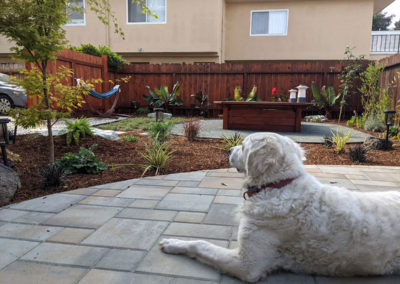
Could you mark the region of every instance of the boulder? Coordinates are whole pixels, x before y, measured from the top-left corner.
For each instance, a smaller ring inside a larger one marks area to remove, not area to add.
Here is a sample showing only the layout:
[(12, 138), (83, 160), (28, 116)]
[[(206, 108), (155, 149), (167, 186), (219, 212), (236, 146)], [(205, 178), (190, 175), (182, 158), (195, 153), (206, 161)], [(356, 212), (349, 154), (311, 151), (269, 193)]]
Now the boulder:
[(385, 139), (374, 137), (370, 136), (372, 137), (367, 137), (364, 142), (363, 145), (366, 150), (383, 150), (390, 149), (392, 148), (393, 142), (390, 140), (388, 140), (387, 148), (386, 145), (386, 139)]
[(4, 203), (9, 202), (13, 197), (17, 189), (21, 188), (21, 185), (19, 177), (17, 173), (10, 168), (1, 164), (0, 165), (0, 205)]

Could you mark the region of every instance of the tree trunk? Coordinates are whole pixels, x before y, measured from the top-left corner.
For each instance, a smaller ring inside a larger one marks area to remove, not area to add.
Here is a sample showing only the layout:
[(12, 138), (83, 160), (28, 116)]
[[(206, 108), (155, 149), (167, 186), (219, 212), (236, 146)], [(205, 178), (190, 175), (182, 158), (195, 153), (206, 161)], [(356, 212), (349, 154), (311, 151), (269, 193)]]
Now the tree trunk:
[[(55, 159), (54, 148), (54, 140), (52, 130), (52, 122), (51, 118), (47, 118), (46, 123), (47, 123), (49, 147), (49, 163), (54, 163)], [(51, 111), (51, 107), (50, 102), (48, 95), (47, 76), (47, 61), (45, 61), (42, 66), (43, 84), (43, 90), (45, 106), (47, 110)]]

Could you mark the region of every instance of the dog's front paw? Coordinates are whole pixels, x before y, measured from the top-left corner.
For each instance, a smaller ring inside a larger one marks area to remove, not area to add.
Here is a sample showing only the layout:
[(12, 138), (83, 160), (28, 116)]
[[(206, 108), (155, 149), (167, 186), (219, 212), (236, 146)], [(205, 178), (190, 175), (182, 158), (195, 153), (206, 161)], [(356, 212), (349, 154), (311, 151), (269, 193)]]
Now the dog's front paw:
[(181, 240), (175, 239), (162, 239), (159, 244), (162, 251), (166, 253), (177, 254), (183, 254), (187, 252), (187, 246), (186, 242)]

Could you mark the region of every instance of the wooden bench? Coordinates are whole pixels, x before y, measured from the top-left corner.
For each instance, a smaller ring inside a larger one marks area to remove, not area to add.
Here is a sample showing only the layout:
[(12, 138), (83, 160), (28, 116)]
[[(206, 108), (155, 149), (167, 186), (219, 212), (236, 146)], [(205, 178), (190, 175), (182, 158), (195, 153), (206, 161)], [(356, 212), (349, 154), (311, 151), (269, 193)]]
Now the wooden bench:
[(254, 130), (280, 132), (301, 132), (302, 110), (311, 104), (305, 103), (273, 102), (260, 101), (262, 102), (224, 101), (216, 101), (213, 103), (222, 105), (223, 111), (223, 129)]

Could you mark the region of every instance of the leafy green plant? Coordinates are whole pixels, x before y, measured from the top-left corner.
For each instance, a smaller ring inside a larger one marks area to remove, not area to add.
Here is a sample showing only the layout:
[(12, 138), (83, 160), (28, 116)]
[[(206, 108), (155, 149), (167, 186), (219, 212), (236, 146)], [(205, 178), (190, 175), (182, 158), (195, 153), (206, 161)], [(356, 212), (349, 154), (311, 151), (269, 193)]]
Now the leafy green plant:
[(163, 142), (167, 140), (173, 125), (171, 122), (165, 121), (163, 122), (155, 122), (151, 124), (148, 130), (150, 135), (154, 140), (159, 140), (157, 141)]
[(351, 126), (356, 127), (361, 129), (364, 128), (364, 125), (367, 118), (364, 115), (362, 116), (355, 115), (351, 117), (352, 118), (345, 123), (349, 126)]
[(183, 101), (179, 98), (178, 98), (180, 94), (180, 83), (176, 82), (173, 87), (172, 91), (170, 94), (167, 86), (161, 86), (160, 89), (156, 88), (155, 87), (153, 92), (150, 87), (146, 85), (146, 88), (148, 91), (150, 95), (148, 96), (143, 95), (145, 100), (149, 102), (151, 106), (155, 107), (156, 108), (164, 108), (166, 112), (168, 112), (171, 105), (172, 106), (176, 106), (183, 105)]
[(341, 132), (340, 134), (338, 129), (336, 129), (336, 133), (335, 134), (332, 130), (331, 132), (332, 136), (332, 141), (334, 145), (334, 150), (336, 154), (338, 154), (344, 152), (345, 152), (345, 147), (349, 140), (350, 140), (352, 132), (352, 130), (350, 130), (344, 134)]
[(348, 155), (353, 162), (365, 162), (366, 160), (366, 149), (361, 145), (357, 145), (350, 147)]
[(184, 135), (191, 142), (195, 140), (199, 133), (201, 128), (200, 122), (199, 121), (195, 121), (191, 120), (189, 121), (188, 121), (183, 124)]
[(395, 137), (399, 136), (400, 130), (400, 126), (390, 126), (389, 129), (389, 136), (391, 137)]
[(385, 126), (383, 122), (378, 118), (375, 116), (371, 116), (367, 118), (364, 125), (364, 129), (368, 131), (377, 132), (381, 132), (385, 130)]
[(340, 94), (336, 95), (335, 92), (334, 87), (332, 86), (325, 87), (324, 85), (319, 91), (318, 89), (314, 82), (313, 82), (311, 86), (312, 92), (314, 98), (311, 102), (313, 105), (321, 109), (324, 109), (326, 117), (329, 119), (331, 118), (331, 113), (332, 109), (336, 104), (339, 98), (340, 98)]
[(232, 147), (242, 145), (243, 140), (242, 136), (238, 133), (234, 132), (236, 133), (232, 134), (229, 136), (222, 135), (222, 137), (220, 137), (224, 140), (224, 144), (223, 147), (215, 147), (218, 149), (222, 150), (227, 151)]
[(70, 153), (72, 152), (65, 153), (61, 159), (56, 161), (55, 164), (59, 167), (63, 169), (66, 175), (77, 173), (81, 173), (96, 174), (102, 171), (107, 169), (107, 165), (100, 161), (95, 155), (92, 151), (98, 146), (94, 143), (88, 150), (84, 147), (80, 147), (79, 153)]
[(122, 140), (127, 141), (125, 142), (130, 142), (135, 143), (139, 140), (138, 139), (136, 136), (132, 135), (127, 135), (129, 136), (122, 136)]
[(136, 111), (137, 114), (139, 115), (148, 114), (150, 111), (148, 107), (139, 107)]
[(112, 68), (119, 69), (120, 69), (123, 64), (125, 64), (125, 60), (119, 55), (111, 50), (109, 46), (101, 46), (95, 47), (94, 45), (90, 44), (82, 44), (78, 47), (68, 47), (72, 50), (83, 53), (101, 57), (103, 54), (108, 56), (108, 66)]
[(64, 184), (64, 180), (66, 176), (66, 174), (63, 168), (56, 164), (50, 164), (48, 167), (44, 168), (42, 172), (42, 176), (44, 179), (43, 183), (43, 187), (46, 189), (53, 188), (60, 186)]
[(76, 145), (79, 145), (79, 140), (81, 136), (85, 138), (86, 135), (93, 136), (92, 126), (89, 123), (89, 118), (81, 118), (74, 121), (73, 121), (66, 119), (64, 119), (65, 124), (66, 122), (67, 127), (66, 144), (69, 146), (73, 140)]
[(161, 143), (159, 140), (155, 139), (153, 142), (147, 145), (144, 153), (139, 153), (145, 161), (145, 164), (139, 166), (144, 170), (142, 176), (146, 174), (146, 172), (150, 170), (154, 170), (156, 175), (162, 173), (168, 161), (172, 159), (174, 151), (171, 151), (168, 142)]
[(357, 82), (359, 78), (359, 73), (361, 70), (362, 66), (361, 62), (365, 59), (362, 55), (357, 57), (353, 55), (352, 51), (354, 48), (347, 46), (345, 50), (345, 54), (346, 58), (344, 61), (346, 65), (341, 71), (338, 77), (340, 83), (339, 88), (339, 93), (341, 94), (340, 109), (338, 121), (340, 122), (342, 116), (343, 110), (346, 104), (346, 100), (355, 93), (354, 87)]

